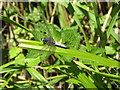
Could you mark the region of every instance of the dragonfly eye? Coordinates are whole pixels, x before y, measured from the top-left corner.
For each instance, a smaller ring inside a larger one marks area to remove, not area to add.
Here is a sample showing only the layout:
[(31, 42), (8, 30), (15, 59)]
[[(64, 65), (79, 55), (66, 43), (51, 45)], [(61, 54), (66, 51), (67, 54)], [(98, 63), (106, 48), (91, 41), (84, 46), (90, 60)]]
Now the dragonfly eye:
[(40, 39), (44, 42), (48, 42), (50, 40), (47, 38), (42, 38)]
[(42, 41), (45, 41), (45, 38), (41, 38)]

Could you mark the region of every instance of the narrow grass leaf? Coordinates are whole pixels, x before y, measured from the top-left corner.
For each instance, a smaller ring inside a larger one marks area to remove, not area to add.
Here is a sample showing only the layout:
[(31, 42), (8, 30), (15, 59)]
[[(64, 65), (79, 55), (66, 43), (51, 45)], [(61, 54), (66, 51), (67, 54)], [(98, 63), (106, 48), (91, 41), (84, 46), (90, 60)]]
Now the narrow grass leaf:
[[(57, 47), (56, 48), (55, 53), (62, 55), (73, 57), (79, 58), (83, 60), (94, 61), (94, 64), (99, 65), (108, 66), (112, 67), (111, 66), (115, 67), (120, 67), (120, 66), (119, 66), (120, 62), (118, 62), (114, 60), (109, 59), (102, 57), (92, 54), (85, 52), (84, 52), (77, 50), (69, 49), (65, 49)], [(26, 43), (22, 44), (22, 43), (18, 45), (20, 46), (18, 47), (21, 47), (27, 49), (29, 48), (38, 50), (42, 50), (49, 51), (48, 47), (47, 49), (43, 49), (44, 44), (43, 46), (35, 45), (31, 45), (30, 43), (28, 44), (24, 44)]]
[(97, 73), (101, 75), (103, 75), (107, 77), (113, 78), (120, 79), (120, 76), (109, 74), (99, 72), (94, 70), (90, 68), (78, 61), (76, 61), (74, 60), (75, 63), (81, 67), (93, 72)]

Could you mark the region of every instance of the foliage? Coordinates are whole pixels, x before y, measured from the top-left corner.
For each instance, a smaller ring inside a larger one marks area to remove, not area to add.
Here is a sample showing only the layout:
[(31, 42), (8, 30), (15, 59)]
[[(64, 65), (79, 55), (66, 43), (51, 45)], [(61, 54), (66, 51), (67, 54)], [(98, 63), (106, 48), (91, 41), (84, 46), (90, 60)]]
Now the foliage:
[[(120, 3), (112, 3), (107, 9), (105, 5), (110, 3), (108, 2), (104, 3), (96, 2), (91, 3), (89, 2), (82, 2), (84, 3), (76, 2), (75, 3), (69, 2), (56, 2), (58, 3), (52, 2), (23, 2), (18, 3), (18, 2), (14, 3), (10, 2), (2, 2), (2, 8), (3, 6), (2, 14), (0, 18), (3, 20), (2, 38), (2, 56), (3, 54), (2, 60), (2, 64), (0, 67), (2, 76), (1, 79), (1, 88), (23, 88), (34, 89), (34, 88), (38, 89), (42, 88), (47, 89), (53, 89), (57, 88), (68, 89), (75, 88), (73, 89), (94, 88), (120, 88), (120, 79), (119, 72), (120, 66), (119, 58), (120, 42), (118, 39), (118, 31), (119, 21)], [(54, 45), (47, 45), (42, 42), (41, 38), (46, 37), (51, 37), (56, 41), (69, 46), (69, 49), (58, 47)], [(98, 7), (103, 5), (105, 7)], [(101, 10), (105, 8), (105, 10)]]

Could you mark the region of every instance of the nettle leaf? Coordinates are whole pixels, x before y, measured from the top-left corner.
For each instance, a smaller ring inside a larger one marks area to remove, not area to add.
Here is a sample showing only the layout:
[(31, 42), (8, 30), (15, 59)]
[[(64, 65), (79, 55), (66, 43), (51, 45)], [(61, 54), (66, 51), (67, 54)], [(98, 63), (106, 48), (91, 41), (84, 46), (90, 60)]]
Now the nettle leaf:
[(35, 31), (34, 29), (32, 32), (35, 40), (41, 41), (41, 38), (44, 37), (48, 37), (48, 34), (45, 27), (45, 24), (43, 23), (37, 22), (39, 23), (34, 24)]
[(38, 24), (34, 24), (35, 30), (31, 31), (33, 32), (33, 37), (34, 35), (35, 40), (37, 40), (41, 41), (41, 38), (45, 37), (48, 38), (46, 37), (51, 37), (52, 36), (55, 41), (56, 39), (56, 41), (60, 40), (61, 35), (59, 27), (55, 26), (57, 25), (52, 24), (48, 24), (41, 22), (36, 23)]
[(15, 59), (15, 64), (24, 65), (25, 65), (25, 61), (24, 63), (25, 59), (25, 57), (22, 53), (18, 55)]
[(71, 29), (69, 28), (63, 30), (62, 35), (63, 43), (71, 48), (77, 49), (80, 42), (80, 38), (81, 38), (80, 34), (77, 32), (77, 28), (75, 27), (76, 28), (71, 27)]
[[(62, 43), (69, 47), (71, 48), (69, 49), (77, 49), (79, 45), (80, 41), (80, 37), (81, 38), (79, 33), (77, 31), (78, 28), (76, 27), (69, 27), (71, 28), (67, 27), (69, 28), (64, 29), (62, 33)], [(73, 58), (74, 57), (62, 56), (60, 57), (67, 62), (71, 62), (71, 61)]]
[(17, 47), (12, 47), (11, 49), (10, 47), (9, 54), (9, 58), (11, 59), (15, 57), (20, 53), (22, 49)]
[(28, 49), (28, 52), (26, 58), (34, 58), (38, 57), (39, 54), (40, 56), (40, 51), (38, 50)]
[(50, 31), (52, 36), (55, 41), (59, 41), (61, 38), (61, 31), (60, 33), (61, 30), (57, 25), (53, 24), (49, 24), (47, 25)]
[(105, 49), (103, 48), (92, 47), (91, 52), (93, 54), (100, 55), (98, 54), (103, 54), (105, 51)]
[(34, 7), (32, 12), (27, 16), (27, 18), (35, 22), (39, 21), (40, 19), (39, 13), (40, 13), (38, 9)]
[(106, 54), (115, 54), (115, 49), (114, 51), (113, 47), (107, 46), (105, 46)]

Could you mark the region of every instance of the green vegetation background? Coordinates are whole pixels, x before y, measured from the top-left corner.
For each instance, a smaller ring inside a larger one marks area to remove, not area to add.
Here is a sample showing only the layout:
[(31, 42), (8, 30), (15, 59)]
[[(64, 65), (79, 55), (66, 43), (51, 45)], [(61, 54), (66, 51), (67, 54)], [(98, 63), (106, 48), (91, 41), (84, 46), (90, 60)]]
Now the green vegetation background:
[[(34, 88), (39, 89), (43, 88), (44, 89), (53, 89), (57, 88), (66, 89), (80, 89), (87, 88), (85, 89), (94, 88), (105, 88), (103, 89), (112, 88), (120, 88), (120, 78), (119, 74), (120, 68), (119, 56), (120, 46), (119, 47), (120, 42), (118, 33), (119, 31), (119, 26), (120, 4), (116, 2), (106, 2), (102, 3), (98, 2), (82, 2), (84, 3), (76, 2), (57, 2), (59, 3), (51, 2), (7, 2), (1, 2), (2, 8), (2, 14), (0, 17), (3, 22), (2, 23), (3, 28), (0, 33), (2, 34), (2, 64), (0, 67), (2, 76), (0, 80), (1, 80), (1, 88), (21, 88), (21, 89), (25, 88), (34, 89)], [(70, 47), (68, 49), (61, 48), (53, 45), (45, 45), (41, 40), (42, 37), (48, 37), (52, 36), (55, 41), (60, 42), (65, 45)]]

